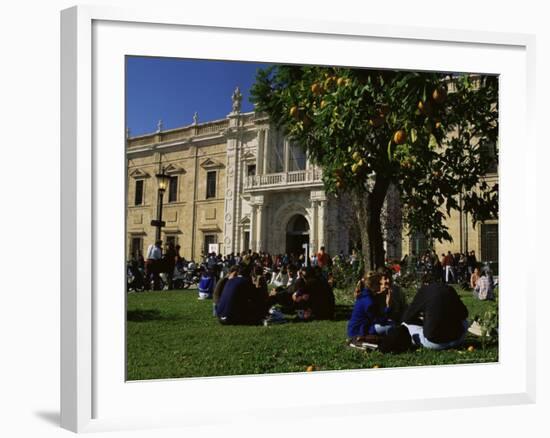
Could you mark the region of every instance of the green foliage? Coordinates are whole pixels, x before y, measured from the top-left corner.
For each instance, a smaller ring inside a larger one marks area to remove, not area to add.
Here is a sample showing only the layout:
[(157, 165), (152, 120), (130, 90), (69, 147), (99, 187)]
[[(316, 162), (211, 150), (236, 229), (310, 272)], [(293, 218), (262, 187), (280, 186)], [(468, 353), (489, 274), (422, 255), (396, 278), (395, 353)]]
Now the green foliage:
[(498, 330), (499, 326), (498, 307), (498, 289), (495, 293), (495, 306), (488, 308), (484, 309), (481, 316), (477, 315), (473, 318), (480, 324), (481, 330), (481, 339), (483, 348), (485, 348), (487, 344), (494, 343), (498, 342)]
[[(479, 346), (479, 339), (469, 335), (461, 348), (445, 351), (434, 351), (423, 349), (408, 353), (395, 355), (357, 351), (345, 346), (346, 328), (353, 303), (353, 288), (335, 291), (337, 307), (335, 321), (316, 321), (308, 323), (290, 323), (265, 327), (237, 326), (222, 326), (212, 315), (212, 301), (198, 301), (195, 290), (138, 293), (129, 294), (127, 302), (127, 373), (130, 380), (273, 373), (304, 372), (310, 364), (320, 371), (371, 368), (376, 365), (381, 368), (388, 367), (494, 362), (498, 361), (498, 345), (493, 341), (487, 342), (485, 349), (477, 348), (472, 352), (467, 351), (468, 345)], [(459, 292), (471, 315), (480, 314), (496, 306), (494, 302), (483, 302), (473, 299), (471, 292)], [(409, 298), (415, 291), (405, 291)]]
[[(404, 210), (404, 219), (410, 230), (422, 231), (426, 235), (439, 240), (452, 239), (444, 222), (446, 214), (460, 208), (469, 213), (475, 222), (496, 217), (498, 210), (498, 186), (490, 186), (481, 180), (497, 158), (487, 152), (486, 145), (496, 145), (498, 138), (498, 83), (495, 77), (397, 71), (305, 66), (277, 66), (258, 73), (256, 82), (251, 91), (257, 110), (266, 112), (274, 124), (305, 150), (310, 158), (322, 168), (325, 187), (328, 192), (337, 194), (343, 191), (361, 196), (371, 193), (375, 182), (384, 179), (398, 186)], [(462, 206), (458, 200), (458, 194), (462, 195)]]
[(335, 286), (340, 289), (346, 289), (355, 286), (361, 277), (364, 269), (362, 261), (358, 261), (353, 265), (348, 262), (341, 262), (337, 260), (332, 264), (331, 271), (333, 275), (334, 281)]

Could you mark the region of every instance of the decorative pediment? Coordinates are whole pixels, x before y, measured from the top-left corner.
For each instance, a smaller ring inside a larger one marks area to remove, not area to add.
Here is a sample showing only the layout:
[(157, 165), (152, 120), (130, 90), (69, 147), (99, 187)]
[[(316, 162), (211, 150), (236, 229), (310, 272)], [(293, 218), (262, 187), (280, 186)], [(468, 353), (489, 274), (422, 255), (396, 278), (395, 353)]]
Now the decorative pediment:
[(129, 176), (135, 179), (139, 179), (146, 178), (150, 177), (150, 174), (141, 169), (137, 168), (139, 169), (134, 169), (134, 170), (130, 172)]
[(177, 165), (171, 163), (166, 167), (164, 169), (165, 173), (171, 175), (181, 174), (185, 174), (187, 172), (183, 168)]
[(248, 151), (243, 155), (242, 160), (245, 161), (255, 161), (256, 159), (256, 157), (252, 152)]
[(225, 167), (222, 163), (216, 160), (209, 158), (207, 159), (201, 163), (201, 167), (205, 169), (221, 169)]
[(249, 225), (250, 223), (250, 219), (249, 215), (245, 215), (239, 222), (240, 225)]

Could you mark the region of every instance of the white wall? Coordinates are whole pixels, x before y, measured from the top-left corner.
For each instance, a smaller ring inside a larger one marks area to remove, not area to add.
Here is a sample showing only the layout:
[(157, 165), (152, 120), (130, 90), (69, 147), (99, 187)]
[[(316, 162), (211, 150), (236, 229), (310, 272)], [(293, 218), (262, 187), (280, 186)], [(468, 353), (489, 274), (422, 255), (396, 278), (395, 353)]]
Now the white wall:
[[(2, 342), (0, 366), (0, 432), (5, 437), (34, 436), (49, 437), (70, 434), (57, 428), (59, 396), (59, 121), (59, 10), (73, 5), (72, 1), (54, 0), (46, 1), (28, 0), (23, 2), (4, 2), (0, 16), (1, 47), (0, 90), (1, 161), (0, 184), (2, 194), (0, 252), (0, 330)], [(530, 1), (512, 2), (465, 0), (458, 2), (390, 0), (385, 2), (355, 2), (351, 0), (303, 2), (292, 0), (269, 1), (199, 2), (127, 0), (94, 2), (98, 4), (112, 4), (201, 8), (208, 14), (211, 10), (226, 11), (228, 16), (247, 13), (287, 15), (303, 18), (366, 22), (537, 33), (538, 121), (546, 125), (550, 115), (547, 102), (549, 95), (547, 75), (550, 70), (550, 34), (543, 2)], [(549, 325), (545, 322), (550, 295), (539, 286), (537, 309), (539, 317), (538, 349), (538, 374), (539, 401), (537, 405), (469, 410), (380, 415), (360, 418), (318, 419), (289, 425), (265, 424), (229, 427), (225, 432), (227, 436), (312, 436), (313, 429), (318, 436), (345, 436), (362, 432), (367, 436), (441, 436), (452, 437), (539, 434), (536, 429), (548, 431), (547, 414), (550, 408), (548, 374)], [(538, 175), (541, 188), (547, 186), (545, 163), (549, 162), (547, 133), (541, 128), (539, 135)], [(135, 432), (136, 436), (212, 436), (213, 428), (189, 431)], [(550, 247), (547, 234), (540, 233), (539, 254), (527, 255), (528, 260), (546, 261), (545, 250)], [(108, 436), (130, 436), (131, 432), (118, 432)]]

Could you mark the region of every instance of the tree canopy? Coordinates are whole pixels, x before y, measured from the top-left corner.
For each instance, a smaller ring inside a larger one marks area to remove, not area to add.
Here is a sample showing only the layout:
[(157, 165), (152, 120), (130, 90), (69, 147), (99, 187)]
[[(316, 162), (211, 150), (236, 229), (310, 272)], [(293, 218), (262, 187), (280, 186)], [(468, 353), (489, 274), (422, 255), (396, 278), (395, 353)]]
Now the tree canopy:
[(419, 231), (434, 239), (451, 240), (444, 218), (453, 210), (460, 209), (471, 214), (474, 223), (496, 217), (498, 213), (498, 185), (489, 185), (483, 178), (497, 161), (498, 119), (498, 78), (494, 76), (403, 71), (358, 69), (331, 67), (279, 65), (259, 71), (251, 93), (257, 110), (268, 114), (272, 123), (293, 141), (303, 147), (312, 161), (322, 168), (325, 190), (337, 196), (345, 192), (351, 197), (361, 227), (370, 229), (362, 238), (363, 245), (369, 247), (370, 255), (363, 251), (371, 266), (380, 264), (380, 212), (389, 186), (394, 185), (399, 193), (404, 221), (410, 230)]

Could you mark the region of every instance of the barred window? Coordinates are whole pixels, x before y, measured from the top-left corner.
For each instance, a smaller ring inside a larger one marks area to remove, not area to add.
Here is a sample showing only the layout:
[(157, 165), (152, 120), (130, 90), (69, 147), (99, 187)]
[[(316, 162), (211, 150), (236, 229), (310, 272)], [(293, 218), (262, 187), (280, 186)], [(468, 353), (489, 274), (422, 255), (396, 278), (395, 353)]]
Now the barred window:
[(178, 178), (177, 176), (172, 176), (170, 179), (169, 186), (168, 201), (169, 203), (178, 201), (177, 200)]
[(138, 206), (143, 204), (143, 196), (144, 180), (136, 180), (135, 185), (135, 192), (134, 205)]
[(207, 183), (206, 198), (215, 198), (216, 196), (216, 171), (209, 171), (211, 172), (207, 172)]

